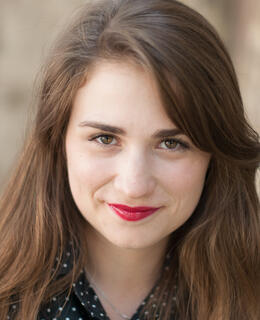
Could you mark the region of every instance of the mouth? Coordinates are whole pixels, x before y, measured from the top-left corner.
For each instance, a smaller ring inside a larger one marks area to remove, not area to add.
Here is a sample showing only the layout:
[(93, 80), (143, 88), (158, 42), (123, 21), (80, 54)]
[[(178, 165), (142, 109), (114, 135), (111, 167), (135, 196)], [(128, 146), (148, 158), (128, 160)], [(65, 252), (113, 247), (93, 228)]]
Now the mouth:
[(129, 221), (138, 221), (143, 219), (151, 215), (161, 208), (151, 207), (129, 207), (125, 205), (118, 204), (108, 203), (109, 207), (121, 218), (124, 220)]

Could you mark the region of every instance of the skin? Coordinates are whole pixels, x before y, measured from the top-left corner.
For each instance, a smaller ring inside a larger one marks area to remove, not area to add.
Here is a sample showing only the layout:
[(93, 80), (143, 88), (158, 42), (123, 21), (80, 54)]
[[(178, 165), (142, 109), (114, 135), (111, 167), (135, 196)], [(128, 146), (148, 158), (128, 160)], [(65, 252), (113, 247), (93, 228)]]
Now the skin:
[[(182, 225), (192, 214), (200, 198), (211, 155), (197, 149), (186, 135), (182, 134), (158, 139), (151, 137), (157, 130), (177, 128), (165, 112), (154, 80), (148, 72), (128, 62), (109, 62), (102, 61), (94, 67), (85, 84), (78, 90), (74, 102), (66, 136), (66, 144), (67, 164), (71, 191), (76, 204), (86, 220), (86, 239), (89, 250), (89, 262), (87, 270), (98, 287), (104, 291), (111, 302), (118, 306), (122, 312), (131, 315), (152, 287), (158, 276), (169, 237), (171, 233)], [(107, 203), (118, 203), (130, 206), (148, 206), (161, 207), (156, 213), (142, 220), (134, 222), (121, 219), (108, 207)], [(86, 121), (97, 122), (122, 128), (127, 134), (116, 134), (87, 126)], [(108, 304), (100, 297), (102, 304), (112, 319), (119, 319)], [(102, 134), (105, 136), (94, 139), (94, 137)]]

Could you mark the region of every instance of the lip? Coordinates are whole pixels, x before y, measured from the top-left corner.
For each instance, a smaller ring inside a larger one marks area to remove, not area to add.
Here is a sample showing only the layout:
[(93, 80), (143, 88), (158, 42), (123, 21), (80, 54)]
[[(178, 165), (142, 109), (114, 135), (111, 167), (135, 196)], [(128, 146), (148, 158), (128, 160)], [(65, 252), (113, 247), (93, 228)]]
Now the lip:
[(120, 204), (108, 203), (109, 207), (111, 207), (116, 214), (121, 218), (128, 221), (136, 221), (141, 220), (151, 215), (157, 211), (161, 207), (149, 207), (145, 206), (137, 207), (131, 207), (124, 205)]

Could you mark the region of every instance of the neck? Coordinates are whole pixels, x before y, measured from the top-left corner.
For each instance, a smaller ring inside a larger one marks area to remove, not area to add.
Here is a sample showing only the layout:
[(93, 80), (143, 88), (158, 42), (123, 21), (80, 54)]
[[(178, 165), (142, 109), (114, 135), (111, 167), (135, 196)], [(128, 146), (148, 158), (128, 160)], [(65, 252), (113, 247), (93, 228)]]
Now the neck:
[(166, 238), (155, 244), (147, 248), (122, 248), (115, 245), (105, 239), (105, 238), (92, 228), (88, 228), (87, 233), (88, 257), (88, 263), (86, 267), (87, 272), (98, 288), (109, 294), (112, 300), (118, 301), (119, 297), (129, 295), (135, 296), (136, 298), (142, 299), (147, 295), (154, 285), (160, 275), (161, 269), (164, 259), (168, 238)]

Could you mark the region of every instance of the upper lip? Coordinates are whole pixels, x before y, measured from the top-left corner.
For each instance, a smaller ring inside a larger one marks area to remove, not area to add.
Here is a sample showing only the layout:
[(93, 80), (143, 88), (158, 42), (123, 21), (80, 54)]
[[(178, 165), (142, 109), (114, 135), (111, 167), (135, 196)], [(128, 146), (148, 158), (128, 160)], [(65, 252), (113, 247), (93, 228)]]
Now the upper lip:
[(130, 207), (126, 205), (114, 203), (108, 203), (109, 205), (117, 208), (122, 210), (129, 211), (140, 211), (138, 212), (142, 211), (146, 211), (153, 210), (161, 208), (159, 207), (142, 206), (140, 206)]

